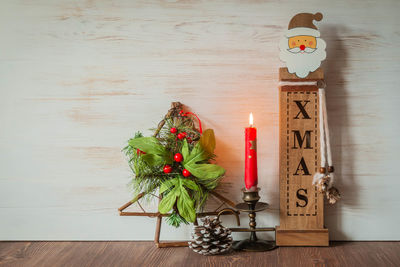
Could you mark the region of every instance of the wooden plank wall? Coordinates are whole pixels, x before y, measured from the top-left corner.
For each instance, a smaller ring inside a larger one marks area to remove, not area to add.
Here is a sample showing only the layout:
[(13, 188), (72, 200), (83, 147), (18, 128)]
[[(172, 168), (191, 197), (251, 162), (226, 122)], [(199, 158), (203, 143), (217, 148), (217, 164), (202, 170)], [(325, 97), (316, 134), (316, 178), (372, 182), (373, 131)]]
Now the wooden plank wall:
[[(324, 19), (319, 25), (322, 37), (326, 40), (328, 57), (324, 65), (327, 82), (328, 111), (339, 186), (344, 198), (336, 207), (326, 207), (326, 224), (334, 240), (400, 240), (398, 207), (399, 173), (399, 87), (400, 55), (396, 46), (400, 41), (400, 1), (295, 1), (95, 1), (19, 1), (5, 0), (0, 4), (0, 240), (111, 240), (152, 239), (155, 219), (119, 217), (116, 209), (132, 197), (127, 186), (130, 173), (120, 149), (135, 131), (154, 127), (174, 99), (183, 102), (201, 117), (205, 125), (216, 131), (218, 162), (228, 170), (220, 191), (236, 201), (240, 201), (240, 189), (243, 185), (244, 128), (248, 123), (248, 113), (253, 112), (258, 129), (259, 177), (263, 200), (271, 203), (272, 211), (257, 216), (259, 225), (273, 226), (278, 224), (278, 68), (282, 65), (278, 58), (278, 42), (291, 17), (296, 13), (322, 11)], [(187, 237), (190, 227), (176, 230), (163, 227), (162, 238), (167, 239), (182, 239)]]

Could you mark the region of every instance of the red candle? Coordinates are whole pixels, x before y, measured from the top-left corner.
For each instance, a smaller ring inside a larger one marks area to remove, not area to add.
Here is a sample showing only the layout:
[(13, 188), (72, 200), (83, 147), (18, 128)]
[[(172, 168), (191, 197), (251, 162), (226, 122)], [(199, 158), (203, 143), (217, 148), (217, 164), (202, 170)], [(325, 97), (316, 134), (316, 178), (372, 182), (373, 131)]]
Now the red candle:
[(250, 127), (245, 128), (245, 184), (246, 190), (251, 191), (255, 191), (257, 188), (258, 179), (257, 166), (257, 155), (256, 140), (257, 132), (255, 127), (253, 127), (253, 117), (251, 112), (249, 119)]

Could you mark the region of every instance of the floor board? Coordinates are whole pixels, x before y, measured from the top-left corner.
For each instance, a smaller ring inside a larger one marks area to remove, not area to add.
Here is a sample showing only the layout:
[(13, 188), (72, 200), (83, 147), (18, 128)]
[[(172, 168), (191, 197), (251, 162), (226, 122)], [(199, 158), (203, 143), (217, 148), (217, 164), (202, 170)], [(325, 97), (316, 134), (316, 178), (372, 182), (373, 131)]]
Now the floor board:
[(400, 266), (400, 242), (332, 242), (330, 247), (281, 247), (272, 251), (259, 253), (243, 252), (234, 252), (226, 255), (210, 256), (201, 256), (186, 248), (169, 248), (157, 249), (152, 242), (0, 242), (0, 266), (124, 266), (220, 266), (321, 266)]

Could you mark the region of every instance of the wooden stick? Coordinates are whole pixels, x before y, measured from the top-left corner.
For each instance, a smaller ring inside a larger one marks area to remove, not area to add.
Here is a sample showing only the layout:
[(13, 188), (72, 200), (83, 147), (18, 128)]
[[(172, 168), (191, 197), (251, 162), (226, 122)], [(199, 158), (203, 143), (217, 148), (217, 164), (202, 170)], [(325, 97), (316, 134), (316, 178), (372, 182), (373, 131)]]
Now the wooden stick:
[(219, 212), (215, 211), (211, 211), (213, 212), (204, 212), (195, 214), (198, 216), (196, 217), (203, 217), (213, 215), (218, 215)]
[(176, 247), (188, 247), (188, 242), (186, 241), (178, 241), (174, 242), (160, 242), (156, 244), (158, 248)]
[(119, 208), (118, 211), (122, 212), (124, 210), (137, 201), (143, 197), (143, 196), (147, 193), (143, 192), (139, 194), (134, 198), (134, 199), (128, 202)]
[[(157, 217), (156, 228), (155, 233), (155, 237), (154, 241), (157, 247), (159, 247), (160, 233), (161, 230), (162, 216), (160, 213)], [(160, 195), (159, 202), (160, 204), (162, 197), (162, 195)]]
[(143, 212), (146, 212), (142, 206), (139, 201), (137, 203), (140, 208)]
[(122, 212), (122, 211), (128, 207), (133, 204), (130, 200), (129, 202), (128, 202), (119, 208), (118, 211)]
[(162, 220), (162, 216), (157, 216), (156, 228), (155, 233), (155, 237), (154, 241), (156, 244), (158, 248), (160, 241), (159, 243), (160, 237), (161, 226)]
[(120, 212), (120, 216), (140, 216), (155, 217), (160, 216), (160, 213), (158, 212), (154, 213), (144, 212)]
[[(158, 212), (120, 212), (120, 216), (139, 216), (158, 217), (167, 217), (171, 215), (171, 213), (161, 214)], [(201, 217), (213, 215), (218, 215), (219, 212), (217, 211), (214, 211), (210, 212), (196, 213), (197, 217)]]
[(234, 208), (235, 208), (235, 203), (228, 199), (224, 197), (218, 193), (214, 191), (209, 192), (216, 197), (223, 201), (230, 206)]

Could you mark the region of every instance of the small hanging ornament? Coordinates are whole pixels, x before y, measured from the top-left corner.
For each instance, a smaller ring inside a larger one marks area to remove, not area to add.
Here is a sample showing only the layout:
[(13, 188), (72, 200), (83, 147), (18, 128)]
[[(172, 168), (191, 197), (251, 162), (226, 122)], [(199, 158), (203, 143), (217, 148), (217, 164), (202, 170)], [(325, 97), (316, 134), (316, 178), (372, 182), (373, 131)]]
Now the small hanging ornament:
[[(332, 158), (330, 139), (327, 113), (325, 91), (325, 84), (322, 84), (318, 90), (319, 92), (319, 112), (320, 120), (319, 118), (320, 138), (321, 166), (320, 170), (314, 176), (313, 181), (313, 185), (317, 186), (317, 190), (321, 193), (326, 193), (326, 196), (330, 204), (335, 204), (340, 198), (340, 194), (337, 188), (334, 188), (333, 185), (335, 179), (334, 172), (334, 168)], [(326, 165), (329, 167), (326, 170)]]
[(327, 190), (329, 186), (329, 183), (330, 179), (329, 175), (327, 175), (317, 181), (317, 186), (316, 184), (318, 192), (322, 193), (326, 193)]
[(200, 226), (194, 226), (192, 233), (192, 237), (190, 242), (188, 242), (190, 248), (195, 252), (204, 255), (214, 255), (223, 253), (227, 251), (231, 248), (233, 239), (232, 240), (231, 231), (230, 229), (223, 227), (217, 217), (210, 217), (208, 216), (200, 219), (204, 225)]
[(173, 134), (177, 133), (177, 129), (174, 127), (173, 126), (170, 130), (171, 133)]
[(332, 186), (332, 187), (327, 190), (326, 195), (327, 198), (330, 204), (335, 204), (341, 197), (340, 193), (339, 193), (338, 189)]

